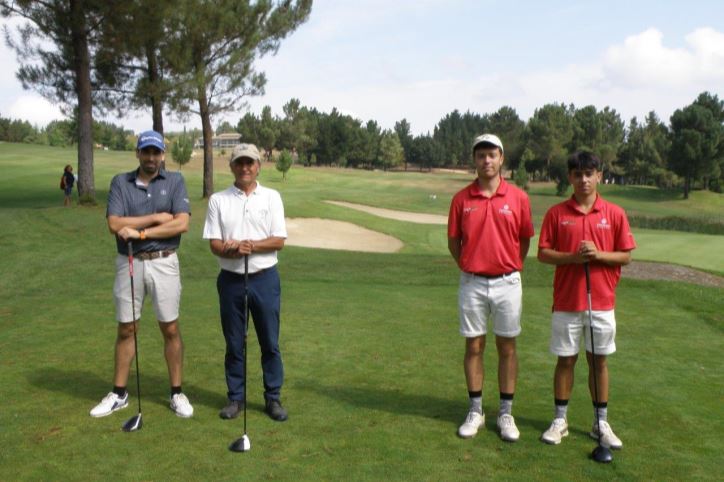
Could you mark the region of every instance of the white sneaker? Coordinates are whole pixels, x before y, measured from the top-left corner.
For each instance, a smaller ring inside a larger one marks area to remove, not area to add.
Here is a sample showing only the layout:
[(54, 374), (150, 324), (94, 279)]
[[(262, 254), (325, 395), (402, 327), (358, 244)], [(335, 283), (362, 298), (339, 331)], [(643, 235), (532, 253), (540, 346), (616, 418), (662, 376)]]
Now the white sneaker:
[(171, 395), (170, 402), (170, 408), (175, 411), (176, 415), (180, 417), (187, 418), (192, 417), (194, 410), (188, 399), (185, 394), (181, 393)]
[(563, 437), (568, 436), (568, 425), (566, 419), (562, 418), (555, 418), (552, 423), (550, 427), (541, 435), (541, 440), (546, 443), (556, 445), (561, 443)]
[(470, 438), (474, 437), (477, 433), (479, 428), (484, 425), (485, 419), (485, 415), (474, 411), (470, 411), (467, 416), (463, 424), (459, 427), (458, 431), (458, 435), (462, 438)]
[(123, 397), (119, 397), (115, 392), (109, 392), (102, 400), (99, 404), (94, 407), (90, 412), (91, 417), (103, 417), (109, 415), (115, 411), (122, 409), (128, 406), (128, 392)]
[(516, 426), (515, 421), (513, 416), (509, 414), (503, 414), (497, 418), (497, 426), (500, 432), (500, 436), (502, 440), (510, 442), (514, 442), (518, 440), (520, 436), (520, 433)]
[[(615, 435), (610, 426), (606, 421), (600, 421), (601, 436), (600, 443), (602, 446), (617, 450), (622, 448), (622, 441)], [(594, 439), (598, 440), (598, 430), (596, 430), (596, 424), (594, 421), (592, 428), (592, 430), (589, 435)]]

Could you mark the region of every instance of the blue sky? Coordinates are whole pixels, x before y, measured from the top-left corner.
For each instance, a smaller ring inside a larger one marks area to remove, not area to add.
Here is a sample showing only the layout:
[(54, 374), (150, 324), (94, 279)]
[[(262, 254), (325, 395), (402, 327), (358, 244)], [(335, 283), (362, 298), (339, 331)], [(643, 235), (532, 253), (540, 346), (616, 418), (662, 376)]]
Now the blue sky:
[[(480, 113), (493, 112), (505, 104), (514, 107), (523, 119), (528, 119), (536, 108), (552, 101), (615, 108), (627, 122), (632, 116), (642, 117), (654, 109), (666, 122), (675, 109), (688, 105), (704, 89), (724, 98), (724, 1), (563, 1), (365, 0), (316, 0), (309, 20), (283, 42), (277, 55), (262, 59), (256, 64), (267, 76), (266, 94), (213, 121), (215, 125), (225, 118), (234, 124), (249, 109), (257, 114), (265, 104), (281, 116), (283, 105), (294, 96), (304, 104), (327, 112), (334, 108), (363, 120), (376, 119), (383, 128), (391, 128), (398, 119), (407, 118), (415, 134), (431, 131), (440, 118), (455, 109)], [(24, 118), (41, 125), (59, 115), (57, 108), (30, 91), (24, 91), (14, 76), (17, 66), (14, 54), (3, 45), (0, 49), (0, 61), (5, 68), (0, 73), (0, 116)], [(150, 113), (141, 112), (123, 119), (108, 118), (137, 132), (150, 126)], [(178, 129), (184, 124), (167, 116), (166, 129)], [(201, 126), (197, 116), (186, 120), (187, 127)]]

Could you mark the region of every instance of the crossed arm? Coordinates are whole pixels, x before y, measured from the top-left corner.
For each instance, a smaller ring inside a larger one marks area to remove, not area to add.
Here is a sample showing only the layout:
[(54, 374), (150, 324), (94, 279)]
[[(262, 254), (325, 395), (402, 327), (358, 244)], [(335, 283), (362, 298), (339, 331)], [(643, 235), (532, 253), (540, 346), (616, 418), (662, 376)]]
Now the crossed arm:
[(190, 218), (189, 213), (179, 213), (175, 215), (164, 212), (141, 216), (125, 217), (109, 215), (107, 220), (109, 229), (111, 233), (117, 235), (126, 241), (130, 239), (140, 239), (140, 230), (145, 230), (145, 239), (166, 239), (187, 232)]

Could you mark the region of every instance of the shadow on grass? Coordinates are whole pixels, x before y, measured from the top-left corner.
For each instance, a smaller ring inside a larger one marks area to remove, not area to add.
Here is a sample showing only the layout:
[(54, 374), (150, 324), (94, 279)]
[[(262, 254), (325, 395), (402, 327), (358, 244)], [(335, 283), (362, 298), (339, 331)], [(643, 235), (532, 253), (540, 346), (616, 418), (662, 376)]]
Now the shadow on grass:
[[(35, 371), (27, 377), (30, 384), (39, 389), (62, 393), (80, 399), (88, 401), (89, 409), (112, 389), (112, 379), (103, 379), (95, 373), (85, 370), (65, 370), (55, 367), (46, 367)], [(152, 403), (163, 406), (168, 406), (170, 389), (168, 379), (162, 376), (146, 375), (141, 368), (141, 387), (142, 403)], [(209, 391), (194, 384), (184, 383), (183, 388), (193, 405), (201, 405), (215, 409), (221, 409), (227, 402), (226, 393)], [(133, 404), (137, 404), (135, 374), (129, 378), (128, 390), (131, 395)], [(263, 406), (250, 404), (249, 408), (263, 410)]]
[[(326, 386), (315, 380), (301, 380), (295, 384), (295, 388), (312, 392), (348, 405), (371, 410), (378, 410), (394, 414), (415, 416), (439, 420), (450, 423), (452, 431), (456, 433), (459, 424), (463, 421), (466, 414), (468, 401), (464, 398), (453, 400), (437, 397), (427, 394), (419, 394), (405, 393), (400, 390), (392, 390), (372, 387)], [(551, 420), (545, 420), (523, 417), (515, 415), (517, 426), (530, 434), (540, 434), (548, 428)], [(486, 426), (491, 430), (495, 430), (496, 425), (497, 409), (492, 411), (489, 406), (486, 412), (487, 419)], [(573, 433), (587, 436), (588, 432), (573, 427), (568, 429)]]

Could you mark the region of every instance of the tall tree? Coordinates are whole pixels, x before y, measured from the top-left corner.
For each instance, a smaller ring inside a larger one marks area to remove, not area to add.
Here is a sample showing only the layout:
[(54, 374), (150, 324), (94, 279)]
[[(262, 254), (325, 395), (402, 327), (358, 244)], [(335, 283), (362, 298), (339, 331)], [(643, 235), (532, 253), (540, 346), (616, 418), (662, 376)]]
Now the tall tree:
[(307, 19), (311, 10), (312, 0), (284, 1), (259, 0), (253, 3), (248, 0), (217, 0), (212, 2), (199, 0), (183, 0), (177, 2), (169, 17), (169, 32), (170, 40), (164, 53), (172, 72), (180, 81), (174, 87), (169, 104), (181, 112), (192, 112), (200, 116), (204, 141), (203, 197), (209, 197), (213, 192), (213, 162), (211, 117), (217, 114), (244, 108), (244, 97), (262, 94), (266, 80), (264, 75), (255, 71), (254, 61), (265, 54), (276, 53), (283, 38), (293, 31)]
[(119, 115), (130, 109), (141, 108), (150, 108), (152, 115), (152, 129), (164, 134), (163, 111), (170, 88), (174, 81), (169, 78), (169, 70), (161, 52), (167, 40), (168, 20), (169, 14), (175, 3), (173, 0), (136, 0), (126, 2), (103, 2), (103, 11), (104, 19), (98, 48), (94, 56), (94, 64), (102, 84), (100, 90), (106, 103), (116, 109)]
[(271, 160), (272, 153), (278, 136), (278, 123), (272, 115), (271, 107), (267, 105), (263, 109), (260, 118), (258, 133), (258, 139), (260, 146), (265, 150), (267, 161)]
[(402, 120), (395, 123), (394, 128), (395, 133), (396, 133), (403, 148), (404, 154), (404, 169), (407, 170), (407, 163), (410, 162), (410, 152), (412, 144), (413, 138), (410, 132), (411, 130), (411, 126), (407, 120), (403, 118)]
[[(565, 161), (567, 154), (567, 149), (573, 138), (573, 121), (572, 117), (573, 105), (569, 108), (563, 104), (547, 104), (535, 110), (533, 117), (529, 121), (528, 125), (529, 137), (529, 146), (537, 158), (545, 160), (546, 166), (546, 174), (550, 180), (553, 174), (551, 166), (554, 161), (559, 164)], [(556, 167), (555, 171), (558, 175), (554, 177), (559, 181), (559, 190), (566, 181), (561, 176), (561, 169)]]
[(48, 99), (59, 105), (66, 115), (76, 113), (78, 121), (78, 188), (81, 203), (95, 204), (93, 150), (93, 90), (94, 82), (91, 61), (91, 52), (97, 42), (99, 27), (102, 20), (100, 9), (102, 2), (98, 0), (49, 0), (41, 1), (17, 0), (13, 1), (0, 1), (0, 13), (4, 16), (18, 16), (28, 21), (18, 28), (19, 40), (7, 34), (6, 39), (10, 47), (16, 51), (21, 65), (16, 75), (26, 89), (32, 88)]
[(404, 157), (404, 150), (396, 132), (387, 130), (382, 133), (382, 136), (380, 142), (380, 158), (385, 171), (390, 168), (402, 164)]
[(711, 176), (719, 177), (720, 173), (719, 158), (719, 145), (722, 132), (722, 123), (717, 120), (710, 109), (694, 103), (684, 108), (676, 110), (671, 117), (671, 139), (672, 143), (670, 161), (672, 170), (684, 178), (684, 199), (688, 198), (693, 182)]
[(622, 145), (619, 152), (618, 161), (613, 167), (611, 172), (616, 175), (624, 175), (627, 183), (647, 185), (653, 183), (660, 187), (671, 187), (674, 176), (667, 168), (667, 157), (669, 153), (670, 143), (668, 129), (658, 118), (655, 112), (651, 111), (647, 116), (643, 124), (638, 122), (636, 117), (632, 118), (626, 130), (625, 141)]
[(504, 106), (488, 117), (489, 124), (488, 130), (492, 133), (497, 135), (502, 141), (505, 148), (505, 155), (506, 163), (510, 169), (516, 168), (519, 162), (525, 148), (525, 124), (520, 118), (513, 107)]

